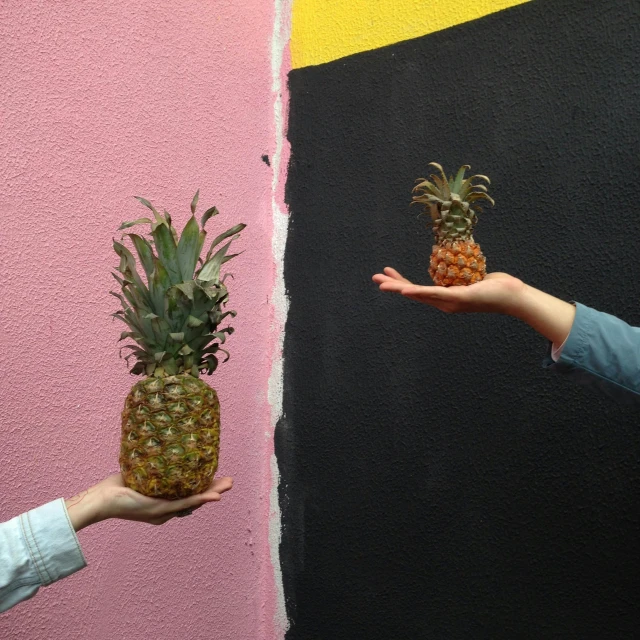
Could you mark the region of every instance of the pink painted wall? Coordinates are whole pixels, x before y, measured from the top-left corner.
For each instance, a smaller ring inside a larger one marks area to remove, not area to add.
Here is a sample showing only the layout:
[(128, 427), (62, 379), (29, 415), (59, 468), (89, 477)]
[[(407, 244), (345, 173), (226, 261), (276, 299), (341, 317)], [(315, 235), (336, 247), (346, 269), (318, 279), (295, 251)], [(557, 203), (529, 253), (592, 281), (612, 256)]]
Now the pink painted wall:
[(237, 484), (223, 502), (161, 527), (118, 521), (103, 523), (79, 533), (89, 567), (0, 616), (0, 636), (4, 639), (176, 639), (255, 640), (278, 637), (273, 624), (276, 594), (268, 540), (269, 497), (270, 411), (267, 394), (274, 342), (270, 298), (274, 276), (272, 252), (271, 170), (260, 158), (275, 149), (270, 63), (274, 4), (266, 0), (72, 1), (52, 3), (0, 2), (0, 286), (3, 302), (0, 317), (3, 380), (0, 407), (0, 521), (62, 495), (67, 497), (117, 470), (120, 409), (133, 379), (118, 356), (116, 341), (121, 328), (108, 317), (118, 304), (108, 293), (113, 283), (109, 272), (116, 260), (110, 244), (119, 223), (144, 213), (131, 196), (139, 194), (168, 209), (180, 228), (188, 218), (188, 203), (199, 186), (202, 206), (216, 204), (223, 214), (209, 223), (209, 230), (243, 221), (249, 224), (237, 246), (246, 252), (232, 262), (231, 306), (239, 312), (230, 344), (232, 358), (208, 381), (218, 389), (224, 409), (220, 475), (233, 475)]

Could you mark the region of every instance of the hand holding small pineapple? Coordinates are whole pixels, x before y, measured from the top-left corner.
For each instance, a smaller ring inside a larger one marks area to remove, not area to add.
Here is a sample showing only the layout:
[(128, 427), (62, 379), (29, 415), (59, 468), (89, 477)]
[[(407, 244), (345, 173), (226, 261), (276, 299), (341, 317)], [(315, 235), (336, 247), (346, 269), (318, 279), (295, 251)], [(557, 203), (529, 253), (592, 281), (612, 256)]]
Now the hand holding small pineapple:
[(493, 205), (495, 201), (487, 194), (487, 186), (473, 181), (478, 178), (490, 185), (489, 177), (477, 175), (465, 179), (465, 172), (469, 165), (463, 165), (454, 177), (447, 177), (441, 165), (431, 162), (440, 175), (430, 175), (431, 180), (420, 178), (413, 190), (413, 203), (426, 204), (436, 242), (432, 249), (429, 272), (435, 286), (417, 286), (390, 267), (386, 267), (383, 273), (374, 274), (373, 279), (382, 291), (396, 292), (406, 297), (429, 305), (448, 313), (484, 312), (511, 315), (524, 321), (555, 344), (562, 344), (571, 330), (575, 314), (574, 306), (527, 285), (520, 280), (505, 273), (486, 274), (486, 260), (472, 234), (480, 208), (476, 203), (486, 201)]
[(373, 281), (378, 284), (381, 291), (394, 292), (416, 301), (429, 305), (448, 313), (467, 313), (476, 312), (497, 313), (513, 316), (523, 321), (556, 345), (562, 344), (571, 330), (575, 315), (575, 307), (568, 303), (530, 286), (518, 279), (505, 273), (490, 273), (482, 281), (466, 287), (416, 286), (393, 268), (385, 267), (384, 272), (373, 275)]
[(120, 472), (110, 476), (87, 490), (65, 501), (71, 523), (76, 532), (85, 527), (107, 519), (114, 518), (142, 522), (155, 525), (161, 525), (185, 511), (189, 512), (199, 508), (209, 502), (218, 502), (221, 498), (221, 494), (232, 488), (232, 477), (216, 478), (205, 492), (178, 500), (167, 500), (148, 497), (126, 487)]
[(383, 273), (374, 275), (372, 280), (380, 285), (380, 290), (399, 293), (408, 298), (428, 304), (448, 313), (488, 312), (511, 315), (512, 307), (525, 286), (523, 282), (505, 273), (492, 273), (487, 275), (484, 280), (468, 287), (448, 287), (416, 285), (405, 278), (397, 271), (390, 267), (386, 267)]

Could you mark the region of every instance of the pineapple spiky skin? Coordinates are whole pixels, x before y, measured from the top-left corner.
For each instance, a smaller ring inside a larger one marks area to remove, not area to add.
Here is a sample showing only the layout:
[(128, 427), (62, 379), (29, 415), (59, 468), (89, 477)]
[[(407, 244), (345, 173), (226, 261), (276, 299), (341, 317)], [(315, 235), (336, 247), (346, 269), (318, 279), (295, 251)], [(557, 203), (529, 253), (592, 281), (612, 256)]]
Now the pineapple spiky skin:
[(467, 286), (483, 280), (486, 274), (486, 261), (479, 244), (474, 241), (472, 233), (480, 208), (475, 204), (483, 199), (494, 205), (493, 199), (488, 195), (486, 186), (473, 182), (477, 178), (491, 183), (486, 176), (478, 175), (465, 179), (464, 174), (469, 165), (462, 165), (455, 177), (447, 178), (441, 165), (434, 163), (429, 164), (439, 170), (440, 175), (431, 175), (431, 181), (420, 178), (414, 190), (413, 204), (418, 203), (427, 205), (427, 211), (430, 215), (432, 228), (437, 244), (433, 246), (430, 260), (429, 273), (436, 286)]
[(486, 272), (486, 261), (479, 244), (473, 242), (453, 241), (433, 246), (430, 261), (429, 273), (434, 283), (438, 286), (461, 286), (473, 284), (484, 279)]
[(161, 378), (147, 378), (135, 384), (126, 399), (122, 417), (122, 434), (120, 454), (120, 466), (124, 481), (127, 486), (147, 496), (168, 499), (177, 499), (205, 491), (211, 483), (218, 466), (220, 439), (220, 406), (216, 392), (203, 381), (187, 373)]

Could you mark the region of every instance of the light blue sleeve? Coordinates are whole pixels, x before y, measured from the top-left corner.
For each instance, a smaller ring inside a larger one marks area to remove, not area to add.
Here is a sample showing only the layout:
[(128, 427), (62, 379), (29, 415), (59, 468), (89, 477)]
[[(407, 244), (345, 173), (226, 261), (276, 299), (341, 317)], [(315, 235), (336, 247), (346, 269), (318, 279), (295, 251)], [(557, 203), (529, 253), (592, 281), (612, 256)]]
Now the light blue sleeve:
[(592, 309), (579, 303), (575, 303), (576, 313), (574, 323), (557, 362), (551, 358), (551, 344), (543, 365), (547, 367), (568, 376), (587, 386), (599, 389), (607, 395), (622, 403), (640, 405), (640, 328), (632, 326), (612, 315)]
[(40, 587), (49, 585), (85, 567), (86, 562), (75, 532), (70, 522), (63, 498), (61, 498), (20, 515), (6, 522), (0, 524), (0, 612), (4, 612), (23, 600), (33, 597)]

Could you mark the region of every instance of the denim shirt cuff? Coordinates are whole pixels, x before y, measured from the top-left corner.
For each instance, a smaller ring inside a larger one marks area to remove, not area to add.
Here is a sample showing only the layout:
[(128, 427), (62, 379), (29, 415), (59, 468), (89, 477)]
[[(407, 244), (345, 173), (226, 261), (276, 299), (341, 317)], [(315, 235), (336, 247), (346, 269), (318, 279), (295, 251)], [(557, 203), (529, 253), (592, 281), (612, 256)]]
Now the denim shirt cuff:
[(543, 365), (546, 367), (557, 365), (563, 365), (566, 367), (579, 366), (589, 346), (589, 338), (592, 326), (591, 309), (580, 303), (571, 300), (576, 309), (574, 321), (570, 332), (563, 345), (557, 360), (554, 360), (552, 356), (553, 344), (549, 342)]
[(20, 525), (29, 553), (42, 585), (46, 586), (71, 574), (85, 567), (87, 563), (83, 554), (75, 531), (72, 526), (65, 506), (64, 499), (61, 498), (24, 513), (20, 517)]

